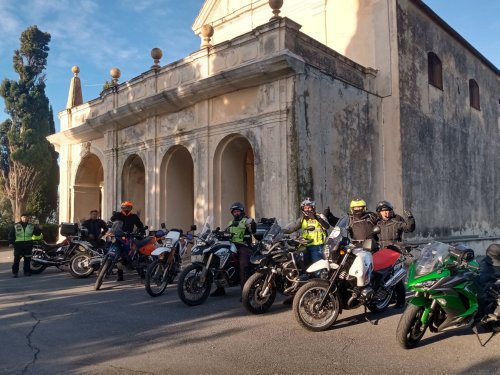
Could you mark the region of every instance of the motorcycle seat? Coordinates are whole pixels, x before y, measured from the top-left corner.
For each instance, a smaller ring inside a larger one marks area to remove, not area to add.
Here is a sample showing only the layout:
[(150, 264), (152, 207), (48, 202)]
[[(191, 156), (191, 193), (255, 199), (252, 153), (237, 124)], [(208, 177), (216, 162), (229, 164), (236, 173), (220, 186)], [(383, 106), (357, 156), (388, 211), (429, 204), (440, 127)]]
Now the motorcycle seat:
[(389, 268), (394, 265), (399, 258), (400, 257), (400, 253), (396, 251), (386, 248), (385, 248), (378, 251), (373, 254), (373, 261), (374, 271), (379, 271), (384, 269)]

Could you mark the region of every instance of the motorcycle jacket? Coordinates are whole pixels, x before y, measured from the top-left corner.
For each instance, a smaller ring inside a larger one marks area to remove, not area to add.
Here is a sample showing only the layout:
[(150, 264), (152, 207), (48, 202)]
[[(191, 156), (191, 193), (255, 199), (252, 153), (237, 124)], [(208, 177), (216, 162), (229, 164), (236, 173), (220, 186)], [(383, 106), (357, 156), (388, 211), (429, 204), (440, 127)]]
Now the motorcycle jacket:
[(378, 215), (372, 212), (365, 212), (360, 217), (349, 213), (349, 224), (348, 226), (351, 233), (352, 239), (356, 241), (361, 241), (372, 238), (377, 239), (373, 234), (373, 228), (376, 224), (378, 219)]
[(402, 241), (403, 233), (407, 233), (415, 231), (415, 220), (412, 216), (408, 216), (406, 219), (399, 215), (395, 215), (387, 220), (379, 219), (377, 223), (381, 230), (381, 231), (378, 235), (381, 245), (385, 245), (393, 243)]
[(252, 240), (252, 236), (256, 231), (256, 224), (254, 220), (252, 220), (248, 227), (247, 224), (248, 217), (244, 216), (239, 220), (234, 220), (229, 222), (227, 230), (232, 236), (230, 241), (236, 244), (251, 244)]
[(137, 214), (129, 213), (131, 214), (126, 215), (121, 212), (114, 212), (111, 218), (110, 217), (110, 221), (114, 222), (115, 221), (122, 221), (123, 223), (122, 230), (125, 232), (130, 233), (134, 231), (134, 226), (138, 228), (139, 229), (143, 229), (144, 225)]

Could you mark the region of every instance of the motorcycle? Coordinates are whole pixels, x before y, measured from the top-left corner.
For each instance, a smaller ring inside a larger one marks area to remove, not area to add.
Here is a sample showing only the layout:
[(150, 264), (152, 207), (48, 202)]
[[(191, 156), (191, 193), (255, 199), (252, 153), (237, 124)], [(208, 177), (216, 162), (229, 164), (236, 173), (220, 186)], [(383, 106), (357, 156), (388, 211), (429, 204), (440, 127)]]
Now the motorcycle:
[[(348, 228), (349, 218), (345, 216), (340, 219), (328, 238), (324, 247), (324, 259), (316, 262), (307, 269), (307, 273), (320, 272), (321, 278), (312, 279), (300, 288), (296, 293), (293, 304), (294, 315), (301, 326), (312, 331), (324, 331), (333, 325), (344, 309), (353, 309), (363, 306), (371, 311), (376, 313), (385, 310), (390, 303), (396, 284), (406, 277), (406, 270), (404, 266), (405, 256), (397, 251), (389, 249), (380, 252), (375, 240), (371, 239), (363, 241), (361, 246), (352, 242), (349, 236)], [(376, 226), (374, 233), (381, 230)]]
[(44, 241), (35, 241), (33, 247), (33, 253), (31, 261), (31, 272), (34, 274), (42, 273), (47, 267), (54, 266), (63, 271), (65, 266), (70, 266), (69, 270), (72, 275), (77, 278), (88, 277), (95, 269), (87, 267), (88, 268), (81, 267), (75, 270), (71, 266), (73, 259), (84, 256), (100, 256), (99, 251), (94, 248), (92, 244), (85, 240), (86, 234), (86, 228), (80, 227), (77, 224), (61, 223), (61, 235), (66, 236), (65, 240), (57, 244), (48, 244)]
[[(396, 332), (396, 337), (400, 346), (406, 349), (410, 349), (416, 347), (426, 332), (427, 328), (434, 333), (455, 329), (471, 327), (476, 328), (477, 324), (489, 325), (494, 332), (498, 332), (500, 328), (500, 300), (498, 283), (485, 287), (480, 284), (479, 275), (480, 265), (474, 258), (474, 251), (460, 244), (453, 246), (438, 242), (432, 242), (422, 248), (421, 257), (410, 266), (408, 277), (408, 287), (415, 293), (401, 317)], [(497, 279), (500, 273), (498, 267), (495, 271)]]
[(124, 267), (124, 257), (129, 259), (125, 267), (136, 270), (141, 277), (144, 277), (148, 266), (152, 261), (151, 255), (153, 251), (157, 246), (157, 238), (154, 236), (145, 236), (143, 231), (131, 233), (132, 234), (125, 233), (122, 229), (123, 222), (119, 221), (115, 221), (106, 235), (106, 240), (110, 242), (109, 249), (103, 258), (94, 287), (95, 290), (99, 290), (104, 280), (112, 275), (114, 267)]
[[(172, 229), (164, 235), (160, 235), (162, 245), (154, 250), (151, 255), (155, 258), (149, 266), (146, 272), (145, 283), (145, 288), (148, 294), (153, 297), (160, 296), (165, 290), (168, 284), (173, 282), (175, 278), (180, 271), (181, 267), (182, 258), (187, 248), (193, 237), (191, 233), (183, 234), (182, 230)], [(196, 226), (192, 225), (191, 231), (196, 230)], [(164, 223), (161, 228), (165, 228)]]
[(220, 228), (211, 229), (211, 217), (208, 217), (200, 233), (197, 237), (195, 246), (191, 250), (191, 263), (181, 273), (178, 280), (177, 287), (179, 297), (186, 305), (193, 306), (202, 304), (208, 297), (213, 283), (218, 287), (228, 287), (239, 285), (239, 266), (237, 249), (235, 245), (230, 242), (231, 234), (220, 231)]
[(250, 313), (257, 314), (265, 313), (273, 304), (278, 291), (286, 296), (293, 296), (300, 287), (307, 281), (308, 277), (303, 270), (302, 252), (306, 249), (305, 245), (310, 242), (302, 238), (291, 239), (283, 233), (282, 229), (278, 223), (274, 222), (257, 247), (257, 252), (252, 256), (250, 260), (257, 270), (246, 282), (242, 291), (242, 301), (243, 305)]

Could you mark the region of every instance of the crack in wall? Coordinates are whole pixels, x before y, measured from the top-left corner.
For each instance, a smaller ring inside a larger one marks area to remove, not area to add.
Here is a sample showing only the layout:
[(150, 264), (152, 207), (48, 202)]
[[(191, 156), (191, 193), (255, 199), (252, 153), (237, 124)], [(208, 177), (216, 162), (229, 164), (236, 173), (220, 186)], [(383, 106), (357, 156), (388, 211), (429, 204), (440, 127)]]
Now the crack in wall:
[(131, 371), (130, 372), (141, 374), (149, 374), (153, 375), (155, 374), (154, 372), (146, 371), (134, 370), (126, 367), (122, 367), (110, 365), (108, 366), (114, 369), (121, 370)]

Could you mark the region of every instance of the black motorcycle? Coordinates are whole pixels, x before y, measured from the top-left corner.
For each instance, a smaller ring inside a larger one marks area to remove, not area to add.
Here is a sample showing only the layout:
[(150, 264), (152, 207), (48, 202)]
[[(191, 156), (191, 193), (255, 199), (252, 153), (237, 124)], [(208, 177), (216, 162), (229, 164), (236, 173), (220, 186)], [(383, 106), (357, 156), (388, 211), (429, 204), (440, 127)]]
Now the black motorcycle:
[(285, 235), (276, 221), (264, 236), (261, 242), (258, 244), (256, 253), (252, 256), (250, 261), (257, 269), (255, 273), (247, 280), (243, 288), (242, 295), (242, 302), (244, 307), (250, 312), (254, 314), (261, 314), (266, 312), (273, 304), (278, 292), (286, 296), (293, 296), (297, 291), (308, 279), (303, 266), (303, 252), (306, 248), (305, 246), (309, 241), (302, 238), (292, 239)]
[(33, 247), (33, 253), (31, 261), (31, 272), (34, 274), (42, 273), (47, 267), (54, 266), (63, 271), (68, 265), (71, 274), (75, 277), (79, 278), (86, 277), (93, 273), (96, 268), (91, 266), (76, 268), (74, 269), (70, 266), (73, 259), (80, 257), (100, 257), (102, 253), (86, 240), (86, 228), (80, 227), (75, 223), (62, 223), (60, 232), (62, 236), (66, 236), (65, 240), (57, 244), (48, 244), (44, 241), (35, 241)]
[(230, 242), (231, 234), (221, 231), (219, 227), (212, 231), (210, 224), (210, 218), (207, 218), (201, 232), (197, 237), (196, 244), (191, 250), (191, 263), (181, 273), (178, 280), (177, 287), (179, 297), (186, 305), (193, 306), (202, 304), (208, 298), (213, 282), (218, 287), (228, 287), (239, 285), (239, 265), (237, 249), (235, 245)]

